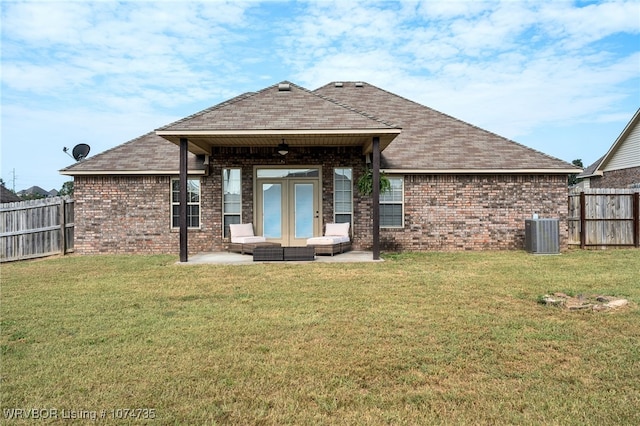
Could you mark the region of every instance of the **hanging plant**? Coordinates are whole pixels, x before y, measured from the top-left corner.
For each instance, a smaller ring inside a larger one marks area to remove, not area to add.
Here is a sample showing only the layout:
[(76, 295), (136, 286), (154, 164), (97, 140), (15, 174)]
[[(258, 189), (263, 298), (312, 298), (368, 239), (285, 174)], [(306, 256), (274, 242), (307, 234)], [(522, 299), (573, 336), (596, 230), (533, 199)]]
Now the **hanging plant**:
[[(359, 193), (364, 196), (369, 196), (373, 191), (373, 171), (371, 168), (367, 168), (364, 174), (358, 179), (357, 184)], [(391, 184), (389, 180), (384, 173), (380, 172), (380, 194), (387, 192), (391, 189)]]

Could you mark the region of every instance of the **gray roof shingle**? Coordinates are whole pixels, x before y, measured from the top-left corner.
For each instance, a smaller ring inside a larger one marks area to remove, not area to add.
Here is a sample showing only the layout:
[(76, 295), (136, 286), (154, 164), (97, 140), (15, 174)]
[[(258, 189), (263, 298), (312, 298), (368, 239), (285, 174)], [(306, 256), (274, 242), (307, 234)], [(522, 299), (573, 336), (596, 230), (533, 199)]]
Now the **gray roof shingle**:
[(319, 94), (343, 102), (371, 115), (383, 117), (401, 128), (402, 132), (382, 154), (382, 167), (390, 169), (439, 170), (480, 170), (495, 169), (499, 170), (520, 169), (566, 169), (575, 167), (565, 162), (417, 103), (366, 83), (343, 82), (341, 86), (334, 83), (328, 84), (315, 90)]
[[(347, 106), (321, 96), (297, 85), (285, 81), (257, 92), (247, 93), (175, 122), (159, 129), (165, 131), (222, 130), (319, 130), (375, 129), (393, 128), (394, 126), (376, 118), (357, 111)], [(288, 90), (278, 90), (281, 85), (286, 86)]]
[[(382, 154), (382, 167), (388, 169), (423, 170), (512, 170), (535, 169), (567, 170), (576, 168), (570, 164), (407, 99), (366, 83), (343, 83), (341, 87), (334, 82), (312, 91), (288, 82), (283, 82), (256, 92), (246, 93), (165, 126), (157, 130), (183, 131), (198, 130), (305, 130), (386, 129), (401, 128), (401, 132)], [(67, 167), (60, 173), (71, 175), (95, 172), (114, 174), (141, 173), (151, 174), (179, 170), (179, 146), (151, 132)], [(203, 170), (202, 160), (189, 153), (189, 170)], [(281, 84), (289, 85), (289, 90), (278, 90)]]
[[(172, 143), (155, 134), (155, 132), (151, 132), (71, 165), (61, 171), (61, 173), (70, 175), (94, 172), (104, 172), (124, 174), (128, 172), (134, 173), (159, 174), (156, 172), (179, 172), (179, 146)], [(188, 170), (193, 171), (205, 170), (202, 161), (193, 154), (189, 153), (188, 160)]]

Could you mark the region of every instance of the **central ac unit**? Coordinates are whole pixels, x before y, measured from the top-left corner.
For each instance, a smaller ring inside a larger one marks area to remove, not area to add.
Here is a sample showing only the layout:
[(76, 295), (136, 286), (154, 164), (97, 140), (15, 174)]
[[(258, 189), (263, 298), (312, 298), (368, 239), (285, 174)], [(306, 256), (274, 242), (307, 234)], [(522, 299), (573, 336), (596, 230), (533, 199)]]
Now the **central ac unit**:
[(559, 219), (527, 219), (525, 222), (525, 248), (527, 252), (538, 254), (557, 254), (560, 252), (559, 239)]

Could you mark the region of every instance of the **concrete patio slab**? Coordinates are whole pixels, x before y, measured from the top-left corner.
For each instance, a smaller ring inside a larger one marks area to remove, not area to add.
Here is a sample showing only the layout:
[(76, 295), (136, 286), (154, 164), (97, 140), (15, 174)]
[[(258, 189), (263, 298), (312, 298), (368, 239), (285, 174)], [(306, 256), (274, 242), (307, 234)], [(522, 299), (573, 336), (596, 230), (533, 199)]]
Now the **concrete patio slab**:
[[(207, 264), (234, 265), (244, 265), (264, 263), (310, 263), (313, 261), (298, 261), (276, 262), (254, 262), (252, 255), (229, 252), (216, 252), (200, 253), (189, 256), (188, 263), (178, 262), (178, 264), (188, 265)], [(373, 254), (369, 251), (351, 251), (344, 253), (331, 256), (316, 256), (313, 262), (324, 263), (350, 263), (373, 262), (380, 262), (384, 259), (377, 260), (373, 260)]]

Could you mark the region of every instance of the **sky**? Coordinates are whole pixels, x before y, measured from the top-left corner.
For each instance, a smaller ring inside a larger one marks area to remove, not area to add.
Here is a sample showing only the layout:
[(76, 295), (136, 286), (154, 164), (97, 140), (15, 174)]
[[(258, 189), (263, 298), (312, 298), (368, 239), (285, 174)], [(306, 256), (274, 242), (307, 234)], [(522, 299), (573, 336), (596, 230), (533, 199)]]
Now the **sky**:
[(606, 153), (640, 106), (640, 1), (373, 1), (172, 1), (1, 1), (1, 176), (7, 187), (18, 191), (36, 185), (48, 190), (59, 189), (71, 177), (59, 175), (59, 170), (76, 162), (62, 150), (83, 143), (91, 145), (90, 157), (174, 121), (249, 91), (256, 91), (285, 80), (312, 90), (334, 81), (364, 81), (566, 161), (581, 159), (586, 167)]

